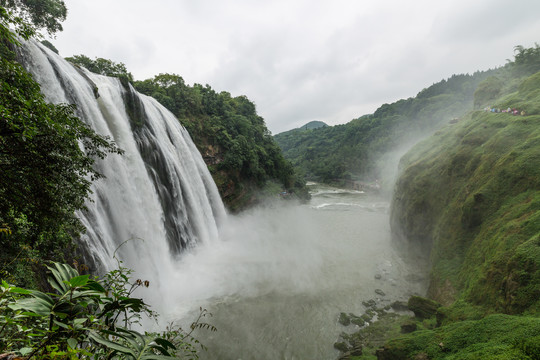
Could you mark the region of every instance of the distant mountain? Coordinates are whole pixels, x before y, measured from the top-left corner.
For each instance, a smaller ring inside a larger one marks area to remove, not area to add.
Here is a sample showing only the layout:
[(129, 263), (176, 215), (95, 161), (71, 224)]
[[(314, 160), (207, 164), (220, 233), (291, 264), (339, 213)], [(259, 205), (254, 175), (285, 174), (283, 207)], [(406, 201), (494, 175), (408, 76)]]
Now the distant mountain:
[(497, 69), (476, 72), (472, 75), (466, 74), (454, 75), (422, 90), (414, 97), (382, 105), (372, 114), (362, 116), (342, 125), (313, 128), (310, 122), (301, 128), (281, 133), (274, 136), (286, 159), (291, 161), (296, 171), (304, 175), (307, 180), (343, 185), (361, 183), (369, 183), (379, 179), (383, 188), (390, 189), (394, 183), (395, 171), (400, 156), (419, 140), (429, 136), (450, 122), (455, 122), (473, 109), (480, 109), (494, 105), (493, 101), (505, 91), (512, 106), (521, 107), (528, 113), (535, 112), (530, 103), (520, 104), (528, 99), (520, 99), (515, 93), (524, 76), (529, 76), (540, 68), (537, 57), (538, 48), (528, 49), (517, 46), (515, 60)]
[(321, 128), (326, 127), (328, 127), (329, 126), (325, 123), (321, 121), (312, 121), (308, 123), (297, 129), (304, 130), (308, 130)]
[(393, 183), (393, 175), (387, 169), (397, 167), (398, 155), (420, 139), (429, 135), (453, 119), (460, 117), (473, 108), (473, 97), (476, 87), (494, 71), (478, 72), (472, 75), (455, 75), (439, 82), (421, 91), (414, 97), (403, 99), (391, 104), (383, 104), (373, 114), (365, 115), (342, 125), (311, 128), (311, 122), (303, 127), (278, 134), (274, 136), (286, 159), (290, 160), (296, 170), (310, 180), (341, 185), (353, 182), (371, 182), (379, 179), (384, 185)]

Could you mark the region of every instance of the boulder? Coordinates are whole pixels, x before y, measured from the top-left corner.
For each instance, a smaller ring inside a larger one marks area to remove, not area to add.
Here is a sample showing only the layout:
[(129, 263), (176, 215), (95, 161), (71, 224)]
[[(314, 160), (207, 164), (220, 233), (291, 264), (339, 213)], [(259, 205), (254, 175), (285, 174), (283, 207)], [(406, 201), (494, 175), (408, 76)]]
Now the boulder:
[(425, 298), (418, 296), (412, 296), (408, 302), (408, 309), (414, 312), (415, 316), (422, 319), (427, 319), (433, 316), (437, 313), (437, 309), (443, 305), (437, 302), (430, 299)]
[(375, 300), (371, 299), (367, 301), (362, 301), (362, 305), (367, 308), (372, 308), (376, 306), (377, 304)]
[(351, 321), (350, 316), (343, 312), (341, 312), (339, 316), (338, 322), (344, 326), (346, 326), (350, 325)]
[(346, 343), (344, 342), (335, 342), (333, 346), (335, 349), (339, 351), (344, 353), (349, 351), (349, 349)]
[(410, 333), (416, 331), (417, 327), (416, 321), (413, 319), (407, 319), (400, 325), (401, 329), (401, 333)]

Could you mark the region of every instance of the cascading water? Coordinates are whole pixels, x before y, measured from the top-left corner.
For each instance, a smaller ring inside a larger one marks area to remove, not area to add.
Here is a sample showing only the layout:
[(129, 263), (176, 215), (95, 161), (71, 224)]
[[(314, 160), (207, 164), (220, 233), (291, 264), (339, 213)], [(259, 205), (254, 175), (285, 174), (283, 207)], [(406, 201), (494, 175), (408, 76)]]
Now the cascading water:
[[(88, 230), (82, 239), (94, 263), (98, 264), (101, 271), (114, 268), (116, 264), (113, 256), (118, 249), (118, 257), (136, 271), (137, 275), (151, 280), (154, 286), (165, 283), (174, 266), (175, 258), (183, 248), (189, 248), (198, 243), (214, 243), (218, 236), (218, 224), (225, 216), (225, 210), (216, 187), (201, 157), (186, 131), (172, 114), (152, 98), (137, 93), (129, 84), (123, 85), (119, 79), (97, 75), (76, 67), (36, 42), (26, 42), (20, 51), (21, 61), (40, 85), (47, 100), (53, 103), (68, 103), (77, 105), (77, 115), (99, 134), (109, 136), (125, 153), (121, 156), (112, 155), (95, 164), (107, 179), (93, 183), (91, 201), (87, 203), (88, 210), (79, 212), (79, 217)], [(152, 293), (160, 294), (159, 288)]]
[(152, 282), (151, 291), (143, 293), (144, 299), (160, 312), (166, 323), (174, 320), (188, 326), (203, 306), (215, 314), (210, 322), (218, 327), (217, 334), (201, 334), (201, 340), (210, 350), (199, 355), (205, 359), (334, 359), (339, 355), (332, 345), (341, 331), (354, 331), (340, 325), (336, 319), (341, 311), (359, 314), (366, 310), (361, 301), (373, 299), (382, 306), (411, 294), (423, 292), (422, 274), (405, 263), (391, 246), (387, 203), (378, 196), (329, 188), (314, 188), (312, 203), (304, 205), (288, 202), (271, 204), (225, 220), (225, 212), (218, 193), (202, 159), (185, 131), (174, 117), (153, 99), (140, 95), (117, 79), (96, 75), (75, 67), (39, 44), (30, 41), (21, 50), (22, 60), (38, 82), (48, 101), (77, 104), (78, 115), (100, 134), (109, 135), (126, 153), (122, 156), (110, 156), (96, 165), (107, 178), (93, 184), (92, 202), (87, 203), (88, 210), (78, 214), (88, 230), (83, 240), (94, 259), (104, 270), (116, 266), (113, 256), (118, 246), (120, 258), (141, 277)]

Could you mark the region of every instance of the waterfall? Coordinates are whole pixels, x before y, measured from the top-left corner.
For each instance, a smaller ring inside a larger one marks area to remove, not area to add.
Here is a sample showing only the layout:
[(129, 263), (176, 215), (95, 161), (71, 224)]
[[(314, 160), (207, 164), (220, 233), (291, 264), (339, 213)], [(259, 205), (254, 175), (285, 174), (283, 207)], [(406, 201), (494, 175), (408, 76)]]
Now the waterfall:
[(125, 153), (121, 155), (111, 155), (96, 163), (97, 168), (107, 178), (96, 181), (92, 187), (91, 201), (86, 204), (88, 209), (77, 214), (87, 229), (82, 238), (84, 247), (102, 272), (116, 267), (115, 254), (130, 268), (145, 279), (151, 279), (158, 287), (167, 280), (167, 274), (172, 273), (178, 257), (183, 249), (192, 247), (199, 243), (212, 243), (218, 238), (218, 225), (225, 217), (225, 210), (216, 187), (203, 160), (186, 131), (172, 114), (154, 99), (138, 93), (128, 84), (123, 84), (119, 79), (94, 74), (84, 69), (76, 67), (34, 40), (23, 44), (20, 50), (21, 61), (39, 84), (47, 102), (76, 104), (77, 115), (99, 134), (109, 136)]

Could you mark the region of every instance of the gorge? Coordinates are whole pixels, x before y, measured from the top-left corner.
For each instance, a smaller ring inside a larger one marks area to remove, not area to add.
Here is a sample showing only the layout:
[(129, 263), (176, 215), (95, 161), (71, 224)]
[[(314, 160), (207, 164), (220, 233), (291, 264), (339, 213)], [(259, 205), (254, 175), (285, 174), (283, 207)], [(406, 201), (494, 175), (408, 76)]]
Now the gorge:
[(138, 94), (126, 83), (78, 69), (36, 42), (24, 44), (20, 55), (24, 64), (40, 84), (47, 100), (56, 103), (64, 102), (76, 104), (78, 115), (101, 134), (110, 136), (125, 152), (122, 156), (112, 155), (96, 164), (106, 177), (94, 183), (88, 209), (78, 214), (88, 231), (82, 238), (88, 259), (98, 273), (115, 268), (117, 258), (135, 271), (136, 276), (150, 280), (151, 290), (139, 294), (162, 314), (162, 327), (170, 321), (185, 322), (187, 327), (201, 305), (215, 314), (212, 322), (219, 332), (200, 340), (210, 348), (200, 357), (214, 359), (246, 357), (301, 359), (307, 357), (334, 358), (338, 353), (331, 345), (345, 328), (336, 321), (341, 311), (361, 314), (366, 308), (361, 301), (376, 300), (382, 307), (424, 291), (425, 285), (416, 267), (404, 261), (391, 245), (388, 214), (388, 201), (379, 195), (312, 185), (313, 200), (308, 204), (276, 200), (238, 216), (228, 216), (204, 163), (185, 131), (174, 117), (153, 99)]
[[(125, 152), (95, 164), (106, 177), (95, 182), (87, 209), (77, 214), (89, 231), (81, 238), (88, 264), (94, 264), (93, 272), (101, 273), (116, 266), (118, 259), (152, 284), (151, 290), (139, 293), (162, 314), (164, 322), (175, 321), (187, 326), (202, 306), (211, 310), (218, 333), (201, 335), (210, 349), (201, 358), (332, 358), (338, 355), (331, 345), (340, 333), (356, 330), (337, 323), (340, 312), (361, 314), (370, 300), (385, 307), (395, 300), (405, 300), (412, 294), (425, 294), (426, 284), (423, 264), (411, 262), (392, 246), (389, 222), (393, 224), (394, 235), (407, 248), (416, 243), (433, 264), (427, 295), (441, 303), (429, 319), (415, 319), (421, 330), (389, 342), (378, 355), (380, 359), (419, 358), (471, 358), (509, 355), (534, 357), (540, 327), (538, 321), (538, 158), (538, 73), (515, 62), (483, 79), (474, 93), (474, 109), (453, 119), (403, 157), (391, 213), (388, 199), (377, 194), (310, 185), (313, 198), (307, 205), (276, 199), (236, 216), (228, 216), (202, 159), (176, 118), (151, 98), (137, 94), (127, 82), (90, 73), (73, 66), (35, 42), (26, 43), (20, 53), (21, 60), (34, 75), (49, 102), (76, 104), (77, 114), (98, 133), (109, 136)], [(523, 109), (519, 114), (496, 111), (514, 106)], [(495, 111), (480, 110), (491, 102)]]

